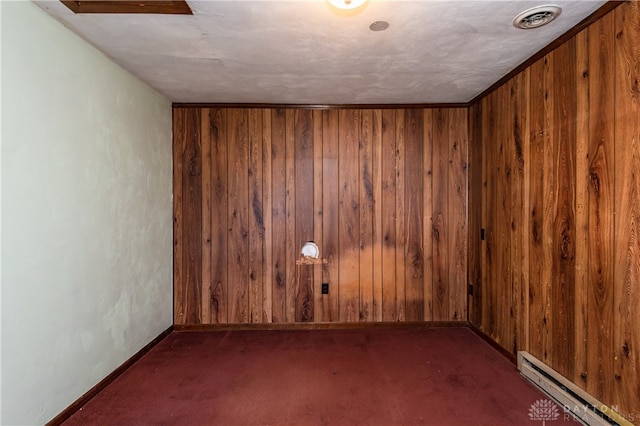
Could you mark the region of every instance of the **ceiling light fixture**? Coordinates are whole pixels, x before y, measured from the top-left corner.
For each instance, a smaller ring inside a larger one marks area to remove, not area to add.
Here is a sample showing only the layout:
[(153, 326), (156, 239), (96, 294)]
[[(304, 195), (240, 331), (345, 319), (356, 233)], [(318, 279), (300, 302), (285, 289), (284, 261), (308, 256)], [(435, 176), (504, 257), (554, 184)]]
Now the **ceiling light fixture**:
[(549, 23), (559, 16), (562, 10), (559, 6), (553, 5), (545, 5), (541, 6), (538, 6), (524, 11), (515, 17), (512, 24), (517, 28), (524, 29), (531, 29), (540, 27)]
[(345, 10), (352, 10), (357, 8), (363, 5), (367, 0), (328, 0), (331, 5), (337, 8)]

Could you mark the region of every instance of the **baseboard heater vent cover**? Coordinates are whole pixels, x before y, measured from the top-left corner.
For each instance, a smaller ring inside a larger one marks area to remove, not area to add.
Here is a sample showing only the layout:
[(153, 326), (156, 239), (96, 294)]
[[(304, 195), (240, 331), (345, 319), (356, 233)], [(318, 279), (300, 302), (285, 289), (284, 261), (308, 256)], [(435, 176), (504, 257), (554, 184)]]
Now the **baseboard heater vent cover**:
[(590, 426), (608, 426), (612, 425), (625, 426), (632, 426), (634, 425), (625, 419), (612, 407), (608, 407), (549, 367), (526, 351), (518, 351), (517, 356), (517, 365), (521, 374), (539, 388), (560, 405), (565, 413), (570, 413), (583, 424)]

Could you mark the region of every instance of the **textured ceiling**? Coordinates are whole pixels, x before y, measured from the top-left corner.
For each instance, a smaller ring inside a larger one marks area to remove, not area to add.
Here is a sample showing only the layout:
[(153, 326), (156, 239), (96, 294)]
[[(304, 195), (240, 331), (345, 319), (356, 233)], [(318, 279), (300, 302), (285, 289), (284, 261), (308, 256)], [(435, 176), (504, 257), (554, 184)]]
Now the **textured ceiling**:
[[(75, 14), (56, 0), (35, 1), (43, 9), (174, 102), (207, 103), (366, 104), (455, 103), (468, 102), (524, 61), (602, 6), (607, 1), (552, 1), (563, 8), (561, 16), (546, 26), (531, 30), (519, 30), (512, 26), (512, 19), (523, 10), (550, 2), (463, 0), (435, 1), (407, 1), (371, 0), (360, 10), (346, 14), (337, 12), (324, 0), (274, 1), (188, 1), (194, 15)], [(371, 23), (382, 20), (391, 24), (386, 31), (374, 32), (369, 29)]]

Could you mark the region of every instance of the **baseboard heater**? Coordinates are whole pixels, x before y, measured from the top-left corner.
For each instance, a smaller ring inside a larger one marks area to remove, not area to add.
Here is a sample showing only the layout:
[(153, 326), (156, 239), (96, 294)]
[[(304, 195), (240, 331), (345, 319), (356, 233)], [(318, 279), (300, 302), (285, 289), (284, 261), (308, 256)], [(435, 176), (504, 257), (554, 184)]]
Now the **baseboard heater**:
[(580, 422), (589, 426), (608, 426), (612, 425), (627, 426), (633, 426), (633, 424), (625, 419), (612, 407), (608, 407), (549, 367), (526, 351), (518, 351), (517, 356), (517, 365), (521, 374), (559, 404), (563, 409), (563, 413), (570, 413)]

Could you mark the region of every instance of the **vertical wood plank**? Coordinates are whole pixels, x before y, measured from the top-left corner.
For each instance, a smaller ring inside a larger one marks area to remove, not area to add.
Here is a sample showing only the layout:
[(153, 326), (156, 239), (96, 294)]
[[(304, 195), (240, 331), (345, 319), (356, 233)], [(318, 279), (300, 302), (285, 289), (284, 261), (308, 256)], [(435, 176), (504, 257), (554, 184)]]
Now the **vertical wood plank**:
[(530, 150), (531, 165), (529, 179), (530, 183), (529, 202), (529, 213), (530, 219), (528, 231), (529, 235), (529, 271), (530, 275), (529, 298), (529, 351), (540, 360), (544, 359), (548, 346), (548, 336), (546, 328), (546, 311), (545, 286), (543, 281), (545, 265), (543, 234), (544, 214), (544, 163), (545, 141), (545, 117), (544, 104), (545, 90), (544, 83), (545, 67), (544, 60), (539, 60), (530, 67)]
[(640, 411), (640, 318), (637, 309), (640, 304), (640, 222), (640, 140), (640, 29), (640, 4), (636, 2), (627, 2), (615, 10), (616, 41), (615, 46), (615, 108), (616, 112), (615, 131), (615, 171), (614, 175), (615, 197), (615, 226), (614, 317), (613, 321), (614, 333), (613, 337), (614, 377), (612, 403), (619, 406), (621, 411), (638, 419)]
[(524, 81), (525, 74), (521, 73), (513, 78), (509, 94), (512, 111), (509, 119), (511, 123), (509, 127), (511, 131), (509, 158), (511, 172), (510, 201), (511, 218), (510, 225), (511, 248), (510, 257), (512, 290), (511, 299), (511, 313), (512, 319), (511, 323), (513, 339), (512, 348), (512, 353), (516, 354), (518, 350), (523, 349), (524, 338), (524, 306), (527, 297), (524, 292), (525, 284), (528, 278), (528, 268), (524, 267), (528, 260), (523, 257), (523, 246), (524, 242), (523, 225), (525, 215), (523, 194), (524, 186), (525, 148), (528, 144), (526, 126), (527, 115), (523, 104), (527, 102), (523, 95), (528, 82)]
[(174, 108), (172, 112), (172, 122), (174, 130), (172, 144), (173, 172), (173, 255), (174, 262), (173, 275), (174, 299), (174, 324), (185, 324), (184, 314), (185, 310), (183, 295), (184, 274), (183, 267), (185, 259), (183, 257), (184, 245), (183, 232), (184, 220), (183, 215), (184, 205), (183, 182), (184, 166), (183, 155), (185, 144), (186, 130), (185, 126), (186, 112), (185, 108)]
[(340, 321), (345, 322), (359, 321), (359, 195), (358, 170), (359, 110), (339, 110), (339, 180), (340, 184), (339, 205), (339, 267), (340, 287), (339, 291)]
[(211, 208), (211, 234), (212, 238), (211, 261), (211, 286), (208, 292), (209, 316), (208, 321), (213, 324), (228, 323), (228, 317), (226, 296), (228, 292), (228, 273), (227, 264), (228, 242), (228, 200), (227, 196), (229, 188), (228, 184), (227, 161), (227, 133), (226, 110), (220, 109), (212, 109), (209, 113), (209, 132), (211, 156), (211, 179), (212, 185)]
[(372, 221), (373, 227), (373, 245), (374, 249), (373, 256), (373, 321), (379, 322), (383, 320), (383, 289), (384, 285), (383, 264), (384, 239), (383, 226), (383, 214), (382, 210), (383, 200), (383, 181), (382, 177), (383, 167), (383, 133), (382, 110), (376, 109), (372, 111), (372, 174), (373, 196), (373, 217)]
[(497, 142), (495, 155), (497, 160), (495, 165), (497, 196), (493, 229), (493, 244), (495, 256), (495, 265), (497, 298), (497, 320), (496, 337), (498, 342), (509, 351), (513, 351), (513, 343), (511, 307), (512, 299), (511, 250), (511, 228), (510, 189), (512, 180), (510, 159), (511, 151), (511, 127), (512, 107), (509, 96), (513, 83), (513, 79), (496, 90), (499, 108), (494, 112), (497, 116), (497, 129), (496, 136)]
[(296, 207), (295, 178), (295, 157), (296, 153), (295, 134), (295, 109), (285, 109), (285, 115), (286, 119), (285, 124), (285, 174), (286, 224), (284, 237), (285, 243), (286, 267), (286, 286), (285, 319), (287, 323), (295, 322), (297, 268), (296, 263), (301, 247), (296, 243), (296, 218), (295, 211)]
[(448, 257), (449, 261), (448, 279), (449, 289), (449, 319), (456, 321), (467, 321), (467, 196), (467, 170), (468, 126), (466, 109), (456, 108), (449, 110), (449, 152), (448, 203), (449, 219), (447, 232), (449, 237)]
[(423, 133), (422, 137), (423, 149), (423, 180), (422, 184), (423, 190), (423, 217), (422, 221), (423, 261), (423, 319), (426, 321), (433, 321), (433, 266), (432, 243), (432, 220), (433, 206), (432, 181), (433, 171), (432, 173), (433, 125), (433, 109), (422, 109), (423, 118)]
[(494, 192), (492, 188), (491, 173), (493, 157), (492, 152), (492, 132), (495, 126), (493, 112), (494, 108), (493, 103), (494, 96), (491, 94), (482, 100), (481, 122), (482, 130), (482, 155), (483, 161), (482, 172), (482, 187), (481, 228), (485, 231), (480, 235), (484, 237), (481, 244), (481, 300), (480, 307), (481, 311), (480, 328), (489, 336), (495, 336), (495, 326), (493, 302), (495, 295), (492, 289), (492, 246), (489, 239), (491, 234), (490, 219), (493, 213), (493, 205), (492, 200)]
[[(294, 114), (295, 120), (294, 154), (295, 164), (295, 180), (294, 184), (295, 192), (295, 248), (298, 253), (303, 245), (308, 241), (313, 241), (314, 237), (314, 169), (314, 129), (312, 111), (307, 109), (297, 109)], [(295, 283), (296, 298), (295, 305), (295, 322), (313, 322), (314, 314), (313, 265), (297, 265), (296, 273), (297, 279)]]
[[(589, 103), (588, 154), (589, 164), (587, 169), (577, 170), (578, 174), (586, 177), (588, 184), (588, 267), (589, 287), (580, 290), (587, 295), (587, 310), (589, 317), (587, 332), (589, 339), (590, 356), (587, 360), (587, 391), (605, 400), (611, 400), (612, 388), (613, 365), (610, 360), (615, 356), (611, 351), (610, 344), (612, 338), (614, 263), (614, 216), (610, 213), (616, 211), (614, 201), (614, 131), (615, 115), (614, 100), (610, 93), (615, 93), (615, 61), (610, 60), (610, 52), (615, 51), (614, 14), (608, 14), (590, 27), (588, 31), (589, 43)], [(576, 305), (576, 310), (584, 307)], [(584, 297), (578, 298), (583, 303)]]
[(273, 109), (271, 115), (271, 165), (272, 231), (272, 262), (273, 268), (272, 283), (272, 323), (283, 323), (287, 321), (285, 310), (287, 274), (287, 262), (285, 236), (287, 223), (286, 216), (286, 174), (285, 170), (286, 148), (285, 140), (286, 118), (284, 109)]
[(511, 185), (510, 189), (511, 207), (511, 261), (512, 298), (511, 306), (513, 343), (512, 350), (513, 354), (524, 348), (525, 332), (524, 307), (526, 303), (526, 297), (525, 288), (528, 281), (528, 259), (524, 257), (524, 218), (528, 216), (525, 211), (524, 195), (525, 177), (526, 149), (528, 141), (527, 119), (525, 89), (528, 85), (525, 72), (513, 77), (510, 95), (510, 102), (512, 106), (511, 125), (511, 145), (509, 162), (511, 166)]
[(202, 233), (201, 237), (202, 247), (202, 264), (201, 262), (202, 273), (201, 292), (202, 296), (200, 301), (201, 307), (201, 321), (204, 325), (210, 323), (211, 313), (211, 306), (210, 301), (212, 285), (212, 223), (211, 219), (212, 209), (212, 189), (211, 168), (212, 162), (210, 136), (210, 110), (206, 108), (201, 109), (200, 126), (200, 134), (202, 158), (202, 167), (201, 202)]
[[(325, 259), (323, 235), (323, 119), (322, 111), (314, 109), (312, 118), (313, 122), (313, 177), (314, 181), (313, 190), (313, 238), (320, 250), (320, 257)], [(321, 289), (323, 267), (321, 263), (317, 263), (313, 269), (314, 318), (314, 322), (323, 322), (323, 309)]]
[(529, 346), (529, 285), (530, 281), (529, 260), (529, 235), (527, 231), (530, 227), (530, 206), (529, 202), (530, 186), (530, 143), (530, 70), (526, 69), (518, 78), (518, 87), (516, 111), (518, 133), (521, 140), (516, 149), (516, 153), (520, 153), (518, 157), (520, 166), (518, 170), (517, 181), (515, 191), (521, 201), (519, 208), (521, 226), (517, 227), (519, 246), (516, 258), (515, 270), (521, 269), (521, 284), (519, 293), (520, 313), (516, 341), (517, 341), (516, 350), (528, 350)]
[(564, 355), (554, 360), (554, 366), (559, 372), (567, 377), (573, 377), (575, 349), (573, 337), (575, 330), (574, 322), (575, 268), (575, 156), (576, 137), (575, 132), (576, 95), (575, 66), (575, 39), (571, 39), (553, 52), (558, 59), (554, 64), (555, 106), (554, 148), (555, 150), (554, 167), (557, 172), (556, 185), (554, 189), (555, 195), (553, 238), (553, 281), (552, 292), (554, 315), (553, 326), (553, 353)]
[(382, 313), (383, 321), (398, 321), (396, 298), (396, 250), (398, 246), (396, 236), (396, 179), (395, 175), (396, 165), (396, 116), (394, 110), (382, 110), (382, 168), (381, 172), (382, 190), (382, 200), (381, 204), (382, 218), (383, 249), (382, 254), (382, 271), (383, 275), (382, 288)]
[(579, 33), (576, 37), (576, 82), (577, 86), (576, 111), (576, 191), (575, 199), (576, 217), (576, 238), (575, 261), (576, 272), (575, 315), (575, 334), (574, 338), (576, 350), (575, 370), (573, 379), (575, 383), (586, 390), (589, 350), (590, 344), (587, 339), (588, 317), (589, 259), (588, 255), (589, 229), (588, 167), (589, 125), (589, 83), (590, 79), (589, 60), (589, 44), (588, 29)]
[(340, 183), (339, 182), (339, 115), (337, 110), (323, 111), (323, 179), (322, 183), (323, 211), (323, 246), (324, 258), (328, 261), (323, 266), (323, 275), (322, 282), (329, 284), (329, 294), (322, 296), (322, 303), (323, 321), (328, 322), (339, 322), (339, 291), (340, 287), (339, 262), (339, 208), (338, 204)]
[(273, 320), (273, 301), (274, 271), (273, 238), (273, 208), (272, 197), (273, 191), (272, 178), (273, 174), (272, 165), (272, 119), (273, 109), (263, 109), (262, 114), (263, 126), (262, 130), (263, 144), (262, 156), (263, 166), (263, 203), (264, 237), (264, 253), (263, 257), (265, 261), (263, 272), (263, 323), (271, 323)]
[(448, 236), (447, 232), (449, 215), (448, 208), (449, 143), (449, 119), (447, 109), (434, 109), (433, 114), (433, 175), (432, 179), (433, 197), (433, 221), (432, 225), (433, 269), (433, 321), (445, 321), (450, 318), (449, 313), (448, 252)]
[(200, 109), (187, 108), (176, 112), (176, 124), (185, 132), (177, 135), (176, 139), (178, 143), (178, 157), (184, 166), (182, 170), (182, 186), (180, 190), (182, 203), (182, 224), (190, 224), (182, 227), (182, 262), (183, 268), (180, 272), (181, 282), (175, 286), (175, 304), (181, 308), (176, 313), (176, 324), (201, 324), (202, 270), (202, 158), (200, 135)]
[(544, 335), (544, 343), (542, 360), (553, 367), (554, 351), (554, 342), (553, 325), (555, 313), (553, 303), (553, 274), (554, 260), (552, 256), (555, 242), (553, 236), (554, 229), (556, 178), (557, 170), (554, 169), (555, 122), (554, 83), (554, 55), (550, 54), (544, 58), (543, 83), (543, 93), (540, 101), (544, 107), (544, 119), (543, 130), (544, 138), (543, 161), (542, 167), (544, 171), (542, 190), (543, 198), (542, 243), (543, 266), (541, 281), (541, 300), (544, 305), (542, 313), (540, 326)]
[(511, 261), (512, 243), (511, 239), (512, 229), (510, 225), (512, 213), (510, 204), (512, 175), (512, 165), (510, 164), (512, 147), (511, 139), (512, 133), (512, 125), (511, 121), (513, 107), (509, 96), (513, 83), (513, 79), (498, 90), (500, 103), (504, 107), (500, 109), (498, 129), (499, 140), (498, 155), (499, 161), (498, 166), (499, 186), (497, 211), (495, 228), (497, 232), (497, 263), (499, 298), (499, 318), (498, 337), (503, 346), (513, 352), (513, 336), (512, 332), (514, 319), (511, 310), (513, 287)]
[(407, 252), (405, 195), (406, 187), (405, 176), (404, 172), (405, 168), (405, 110), (399, 108), (396, 112), (396, 136), (395, 140), (396, 144), (396, 171), (395, 175), (396, 181), (396, 257), (395, 274), (396, 284), (396, 301), (397, 317), (398, 321), (405, 321), (406, 317), (406, 286), (405, 267)]
[(424, 170), (423, 111), (419, 109), (405, 109), (405, 159), (404, 163), (405, 197), (405, 265), (404, 273), (405, 277), (405, 308), (405, 321), (424, 321), (424, 248), (423, 244), (424, 194)]
[(360, 110), (359, 167), (359, 251), (359, 280), (360, 284), (359, 305), (359, 320), (365, 322), (372, 322), (374, 318), (373, 293), (374, 278), (373, 274), (374, 262), (374, 241), (373, 228), (375, 199), (373, 177), (372, 147), (373, 129), (373, 114), (371, 109)]
[(262, 111), (258, 109), (248, 109), (249, 163), (248, 174), (249, 184), (249, 254), (249, 292), (248, 296), (249, 306), (249, 322), (254, 323), (262, 323), (263, 317), (263, 293), (264, 283), (263, 279), (265, 231), (264, 222), (263, 195), (263, 152), (263, 136)]
[(483, 295), (481, 270), (482, 266), (482, 242), (481, 238), (482, 218), (482, 212), (484, 208), (483, 196), (482, 157), (482, 102), (469, 108), (469, 143), (468, 200), (468, 248), (469, 252), (468, 259), (468, 279), (473, 288), (473, 294), (469, 296), (468, 309), (468, 318), (471, 324), (480, 327), (482, 323), (482, 308), (481, 303)]
[(530, 326), (529, 321), (530, 317), (529, 312), (529, 289), (531, 282), (530, 262), (531, 236), (529, 232), (531, 228), (531, 178), (531, 96), (531, 68), (527, 68), (524, 73), (524, 78), (522, 84), (523, 99), (521, 101), (520, 112), (523, 116), (521, 119), (522, 125), (524, 165), (524, 169), (522, 221), (523, 256), (522, 265), (524, 277), (524, 284), (522, 290), (522, 302), (524, 306), (521, 332), (523, 336), (520, 341), (523, 343), (522, 349), (528, 351), (529, 349), (529, 332)]
[(228, 221), (229, 229), (227, 266), (229, 282), (228, 299), (228, 309), (229, 321), (233, 323), (247, 323), (249, 319), (249, 183), (248, 175), (249, 161), (248, 111), (244, 109), (230, 109), (227, 113), (229, 134), (228, 139), (229, 145), (228, 156), (229, 160), (228, 169), (229, 187), (234, 189), (228, 193)]

